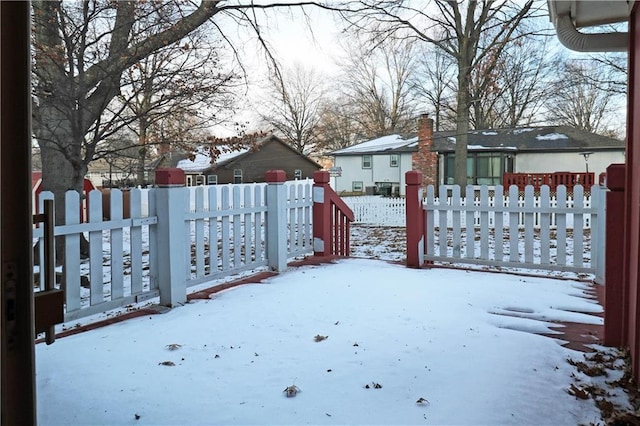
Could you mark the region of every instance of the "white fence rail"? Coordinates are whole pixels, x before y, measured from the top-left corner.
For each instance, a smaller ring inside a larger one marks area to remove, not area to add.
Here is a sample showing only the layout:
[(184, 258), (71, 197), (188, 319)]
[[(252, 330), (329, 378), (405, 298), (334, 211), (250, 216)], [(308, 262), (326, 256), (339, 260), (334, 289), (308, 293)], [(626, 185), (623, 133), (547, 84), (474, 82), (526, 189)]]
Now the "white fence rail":
[(444, 202), (434, 196), (434, 186), (428, 186), (424, 204), (426, 235), (424, 259), (428, 261), (481, 264), (486, 265), (591, 273), (595, 273), (597, 279), (603, 275), (604, 259), (604, 191), (598, 187), (592, 187), (590, 197), (584, 198), (582, 186), (576, 186), (572, 197), (567, 197), (565, 186), (559, 186), (555, 197), (551, 197), (547, 186), (542, 187), (538, 196), (534, 195), (533, 186), (526, 187), (524, 197), (520, 197), (516, 186), (512, 186), (505, 197), (502, 186), (495, 186), (495, 196), (490, 197), (488, 187), (481, 187), (479, 192), (470, 186), (466, 188), (465, 197), (461, 196), (459, 187), (455, 186), (450, 197)]
[[(123, 193), (118, 190), (111, 191), (109, 220), (103, 220), (102, 194), (99, 190), (89, 193), (88, 222), (80, 223), (80, 198), (78, 192), (70, 191), (65, 196), (65, 225), (55, 226), (54, 235), (64, 239), (64, 257), (57, 268), (60, 285), (65, 289), (65, 322), (160, 296), (161, 303), (169, 303), (186, 295), (187, 287), (246, 270), (266, 266), (278, 269), (285, 267), (288, 258), (312, 252), (312, 181), (294, 181), (281, 184), (226, 185), (191, 188), (156, 188), (148, 190), (130, 190), (130, 218), (123, 218)], [(36, 291), (44, 288), (44, 278), (36, 265)], [(81, 244), (84, 238), (88, 243), (88, 257), (81, 260)], [(42, 241), (42, 229), (36, 227), (33, 231), (34, 241)], [(39, 197), (41, 205), (45, 199), (53, 199), (53, 193), (43, 192)], [(176, 290), (176, 274), (181, 278)]]

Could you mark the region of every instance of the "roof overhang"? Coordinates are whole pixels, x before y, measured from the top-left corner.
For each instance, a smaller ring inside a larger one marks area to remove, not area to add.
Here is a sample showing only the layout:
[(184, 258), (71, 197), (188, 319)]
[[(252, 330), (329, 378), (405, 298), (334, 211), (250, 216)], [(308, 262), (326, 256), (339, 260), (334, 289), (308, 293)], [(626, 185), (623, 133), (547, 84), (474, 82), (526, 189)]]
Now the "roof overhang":
[(627, 51), (628, 35), (624, 32), (586, 33), (579, 32), (578, 28), (591, 27), (616, 23), (627, 22), (635, 0), (563, 0), (559, 1), (549, 0), (547, 2), (551, 21), (556, 29), (558, 37), (562, 44), (572, 50), (587, 52)]

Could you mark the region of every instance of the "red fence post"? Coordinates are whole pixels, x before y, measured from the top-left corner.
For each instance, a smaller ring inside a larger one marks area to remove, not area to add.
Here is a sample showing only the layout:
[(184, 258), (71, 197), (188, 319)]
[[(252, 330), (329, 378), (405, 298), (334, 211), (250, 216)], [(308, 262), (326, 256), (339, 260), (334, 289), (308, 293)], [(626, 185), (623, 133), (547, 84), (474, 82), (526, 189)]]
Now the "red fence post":
[(330, 178), (329, 172), (325, 171), (316, 171), (313, 175), (314, 180), (313, 191), (313, 242), (314, 256), (327, 256), (332, 254), (331, 246), (332, 244), (331, 236), (332, 220), (330, 199), (327, 192), (330, 190), (329, 184)]
[(406, 191), (406, 226), (407, 258), (406, 263), (407, 267), (421, 268), (424, 257), (424, 214), (422, 198), (422, 172), (418, 171), (409, 171), (405, 173)]
[(604, 345), (619, 347), (627, 345), (628, 329), (629, 301), (628, 286), (623, 282), (624, 256), (624, 244), (625, 178), (625, 164), (611, 164), (606, 171), (606, 184), (609, 191), (606, 195), (606, 243), (605, 266), (605, 300)]

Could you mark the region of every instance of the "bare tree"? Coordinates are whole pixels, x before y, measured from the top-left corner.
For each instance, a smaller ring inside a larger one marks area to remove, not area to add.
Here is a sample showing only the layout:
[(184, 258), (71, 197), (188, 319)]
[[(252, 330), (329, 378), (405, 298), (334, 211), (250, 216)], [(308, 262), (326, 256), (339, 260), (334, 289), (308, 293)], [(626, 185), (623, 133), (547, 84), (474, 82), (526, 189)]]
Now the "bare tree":
[(424, 99), (429, 109), (433, 111), (434, 125), (434, 130), (438, 131), (455, 128), (455, 100), (457, 88), (456, 83), (456, 67), (452, 58), (437, 46), (431, 45), (420, 54), (417, 61), (417, 70), (412, 80), (412, 85), (419, 99), (418, 104)]
[(357, 136), (359, 132), (358, 123), (355, 119), (357, 114), (355, 106), (343, 98), (334, 98), (332, 97), (325, 100), (321, 106), (318, 127), (318, 140), (319, 150), (323, 152), (338, 150), (354, 144), (358, 141)]
[(282, 136), (286, 142), (299, 152), (307, 154), (315, 150), (317, 139), (317, 127), (320, 117), (319, 109), (324, 92), (321, 75), (311, 69), (306, 69), (298, 64), (293, 67), (285, 70), (275, 69), (271, 77), (271, 96), (267, 103), (266, 111), (260, 113), (262, 120), (274, 129), (276, 133)]
[[(261, 41), (260, 29), (253, 11), (293, 6), (318, 5), (314, 2), (255, 4), (250, 0), (228, 4), (223, 1), (203, 0), (198, 3), (177, 0), (165, 2), (147, 2), (96, 0), (79, 2), (63, 2), (59, 0), (33, 0), (34, 95), (33, 116), (34, 134), (41, 150), (43, 166), (43, 188), (54, 192), (58, 200), (62, 200), (64, 192), (69, 189), (81, 190), (88, 163), (94, 158), (98, 144), (108, 138), (114, 130), (102, 125), (104, 119), (110, 120), (107, 108), (120, 93), (124, 72), (163, 48), (180, 42), (189, 34), (202, 25), (207, 24), (210, 30), (221, 32), (220, 26), (213, 18), (226, 18), (239, 27), (244, 25), (254, 30)], [(63, 208), (57, 208), (57, 222), (61, 221)]]
[(488, 63), (497, 62), (492, 72), (486, 72), (484, 63), (473, 71), (470, 89), (472, 104), (470, 112), (470, 124), (477, 129), (513, 127), (531, 124), (543, 106), (548, 103), (551, 93), (549, 81), (557, 74), (558, 56), (548, 53), (549, 38), (544, 36), (528, 35), (517, 39), (508, 45), (496, 61), (490, 54), (487, 58)]
[(578, 61), (567, 61), (564, 65), (558, 79), (553, 86), (553, 100), (547, 114), (548, 120), (556, 124), (567, 125), (595, 133), (604, 134), (610, 134), (609, 123), (607, 119), (615, 106), (614, 101), (618, 95), (613, 87), (608, 88), (602, 86), (603, 76), (600, 68), (593, 63)]
[[(221, 50), (218, 44), (210, 40), (208, 33), (200, 28), (191, 33), (179, 44), (174, 44), (161, 49), (138, 62), (123, 73), (121, 94), (110, 105), (109, 111), (114, 119), (129, 123), (128, 129), (136, 135), (138, 145), (137, 180), (139, 185), (144, 182), (144, 168), (150, 148), (157, 144), (189, 140), (188, 136), (217, 123), (232, 110), (234, 97), (232, 90), (238, 78), (234, 73), (220, 68), (221, 59), (217, 52)], [(167, 129), (174, 128), (163, 123), (171, 120), (173, 116), (189, 124), (189, 132), (182, 131), (167, 133)]]
[[(396, 38), (415, 38), (436, 45), (453, 58), (457, 66), (456, 131), (455, 174), (455, 182), (460, 185), (466, 185), (467, 134), (469, 129), (470, 110), (473, 100), (469, 90), (473, 71), (482, 64), (485, 72), (492, 73), (506, 46), (516, 38), (518, 25), (533, 14), (532, 0), (520, 5), (504, 0), (469, 1), (461, 2), (454, 0), (439, 0), (434, 3), (435, 7), (419, 6), (404, 0), (389, 0), (383, 1), (361, 0), (347, 3), (351, 11), (343, 13), (351, 25), (372, 35), (375, 39)], [(481, 44), (481, 36), (488, 31), (490, 36)]]
[(355, 110), (354, 118), (358, 123), (359, 137), (370, 138), (396, 133), (406, 132), (412, 129), (415, 112), (415, 104), (411, 90), (411, 80), (414, 69), (414, 46), (411, 42), (389, 40), (372, 46), (356, 38), (349, 41), (346, 59), (343, 66), (344, 77), (340, 80), (343, 96)]

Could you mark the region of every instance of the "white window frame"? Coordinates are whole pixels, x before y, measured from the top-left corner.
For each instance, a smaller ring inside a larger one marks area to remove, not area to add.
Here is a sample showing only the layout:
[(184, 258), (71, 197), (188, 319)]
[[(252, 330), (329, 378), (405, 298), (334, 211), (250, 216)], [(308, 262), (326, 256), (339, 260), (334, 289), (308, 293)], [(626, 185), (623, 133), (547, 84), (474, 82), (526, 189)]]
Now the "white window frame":
[(217, 185), (218, 183), (218, 176), (216, 175), (207, 175), (207, 184), (210, 185)]
[(398, 167), (399, 165), (399, 155), (397, 154), (391, 154), (390, 157), (390, 167)]
[(302, 179), (302, 170), (300, 169), (295, 169), (294, 172), (294, 180), (298, 180)]
[[(233, 183), (235, 184), (242, 183), (243, 181), (243, 174), (242, 169), (234, 169), (233, 174)], [(239, 177), (239, 181), (237, 181), (238, 179)]]
[[(373, 163), (372, 155), (363, 155), (362, 158), (362, 168), (365, 169), (371, 169), (372, 167), (372, 161)], [(364, 159), (368, 159), (368, 165), (366, 165), (367, 161)]]
[(352, 192), (363, 192), (364, 190), (364, 186), (362, 181), (352, 181)]

